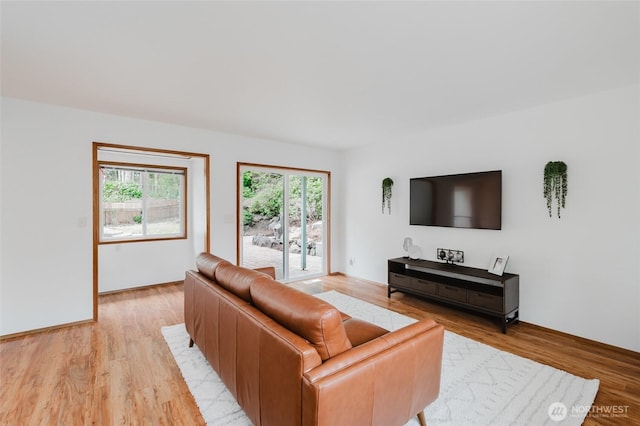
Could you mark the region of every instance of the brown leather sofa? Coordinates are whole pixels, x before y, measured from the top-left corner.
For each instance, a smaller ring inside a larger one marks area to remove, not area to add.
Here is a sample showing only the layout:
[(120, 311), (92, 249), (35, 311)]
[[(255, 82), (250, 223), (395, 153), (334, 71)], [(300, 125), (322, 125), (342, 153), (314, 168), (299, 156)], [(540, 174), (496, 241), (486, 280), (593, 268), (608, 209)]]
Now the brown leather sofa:
[(242, 268), (205, 252), (197, 257), (197, 271), (187, 271), (184, 290), (185, 325), (191, 339), (190, 346), (195, 342), (254, 425), (294, 425), (379, 425), (383, 426), (402, 425), (417, 415), (424, 424), (423, 409), (437, 398), (439, 392), (444, 328), (431, 320), (423, 320), (392, 332), (342, 313), (328, 303), (273, 280), (273, 268), (260, 271)]

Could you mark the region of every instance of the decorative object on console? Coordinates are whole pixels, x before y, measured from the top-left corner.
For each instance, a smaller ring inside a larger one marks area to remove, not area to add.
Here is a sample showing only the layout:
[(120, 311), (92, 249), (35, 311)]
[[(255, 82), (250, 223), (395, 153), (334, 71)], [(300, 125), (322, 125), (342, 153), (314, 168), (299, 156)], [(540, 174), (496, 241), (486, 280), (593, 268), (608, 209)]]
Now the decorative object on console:
[(408, 253), (410, 259), (417, 260), (421, 258), (422, 256), (422, 250), (419, 246), (415, 245), (412, 245), (409, 249)]
[(404, 257), (408, 257), (410, 248), (413, 246), (412, 238), (408, 237), (405, 237), (403, 243), (403, 247), (404, 251), (408, 254)]
[(544, 179), (543, 194), (546, 199), (549, 217), (552, 217), (552, 208), (553, 198), (555, 197), (557, 205), (557, 215), (560, 219), (560, 209), (565, 207), (567, 191), (567, 165), (562, 161), (549, 161), (544, 168)]
[(389, 215), (391, 210), (391, 202), (393, 182), (392, 178), (387, 177), (382, 180), (382, 213), (384, 213), (385, 204), (386, 204)]
[(501, 276), (503, 275), (509, 256), (503, 255), (493, 257), (489, 266), (488, 272)]
[(436, 256), (439, 260), (444, 261), (448, 263), (464, 263), (464, 252), (460, 250), (456, 250), (440, 248), (437, 248)]

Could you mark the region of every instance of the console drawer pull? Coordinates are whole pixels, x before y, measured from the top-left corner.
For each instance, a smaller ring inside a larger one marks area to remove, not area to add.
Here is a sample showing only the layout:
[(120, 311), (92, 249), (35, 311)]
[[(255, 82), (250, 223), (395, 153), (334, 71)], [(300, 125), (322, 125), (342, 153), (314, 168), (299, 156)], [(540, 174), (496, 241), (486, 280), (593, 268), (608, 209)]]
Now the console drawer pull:
[(498, 296), (491, 295), (478, 292), (469, 292), (469, 303), (480, 307), (499, 312), (503, 310), (503, 298)]
[(453, 300), (464, 302), (466, 302), (468, 293), (466, 289), (456, 287), (443, 284), (442, 283), (438, 292), (439, 296)]
[(394, 273), (391, 273), (389, 279), (389, 283), (392, 284), (396, 284), (404, 286), (409, 286), (409, 285), (411, 278), (408, 276), (398, 274)]
[(437, 294), (437, 284), (431, 281), (420, 279), (414, 279), (413, 284), (413, 288), (424, 293), (431, 294)]

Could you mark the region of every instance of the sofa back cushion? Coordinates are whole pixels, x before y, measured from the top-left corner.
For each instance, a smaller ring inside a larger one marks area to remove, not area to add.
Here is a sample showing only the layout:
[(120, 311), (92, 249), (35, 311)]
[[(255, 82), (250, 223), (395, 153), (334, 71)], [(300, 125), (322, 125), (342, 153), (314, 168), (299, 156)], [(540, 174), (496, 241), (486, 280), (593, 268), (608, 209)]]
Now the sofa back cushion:
[(219, 285), (237, 296), (250, 303), (252, 302), (250, 287), (254, 280), (260, 277), (268, 277), (265, 273), (258, 271), (234, 265), (228, 262), (224, 262), (217, 267), (215, 273), (215, 279), (218, 284)]
[(323, 361), (352, 348), (345, 330), (340, 312), (333, 306), (311, 295), (304, 293), (273, 280), (264, 275), (255, 279), (250, 288), (252, 302), (256, 307), (280, 324), (308, 341), (317, 351)]
[(209, 253), (203, 252), (197, 256), (196, 261), (196, 265), (199, 272), (211, 280), (215, 280), (215, 272), (218, 266), (224, 263), (229, 263), (229, 262), (221, 258)]

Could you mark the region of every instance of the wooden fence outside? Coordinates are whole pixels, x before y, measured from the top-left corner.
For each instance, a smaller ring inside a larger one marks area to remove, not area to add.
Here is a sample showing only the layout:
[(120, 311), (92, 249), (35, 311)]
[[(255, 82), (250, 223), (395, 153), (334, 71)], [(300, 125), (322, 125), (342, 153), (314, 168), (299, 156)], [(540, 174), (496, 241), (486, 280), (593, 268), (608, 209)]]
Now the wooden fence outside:
[[(125, 202), (110, 202), (104, 203), (104, 225), (109, 226), (128, 225), (138, 223), (134, 218), (142, 215), (142, 200), (134, 200)], [(146, 217), (146, 223), (152, 223), (163, 222), (175, 220), (179, 220), (180, 216), (180, 203), (175, 200), (163, 200), (151, 199), (147, 200)]]

